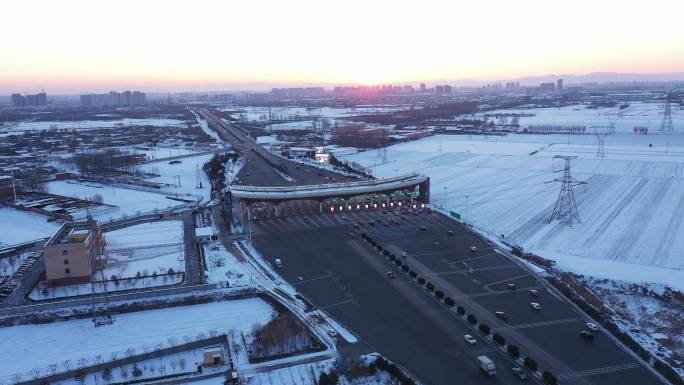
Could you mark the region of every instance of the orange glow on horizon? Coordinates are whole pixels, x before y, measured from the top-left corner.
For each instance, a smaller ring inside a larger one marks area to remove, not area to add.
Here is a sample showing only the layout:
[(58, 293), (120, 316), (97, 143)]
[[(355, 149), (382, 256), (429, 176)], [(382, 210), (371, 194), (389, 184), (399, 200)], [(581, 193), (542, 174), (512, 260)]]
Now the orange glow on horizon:
[(580, 74), (595, 72), (651, 73), (684, 72), (684, 31), (678, 18), (684, 13), (684, 3), (673, 0), (654, 0), (648, 4), (613, 0), (598, 1), (579, 0), (566, 8), (539, 0), (472, 2), (467, 3), (435, 0), (416, 2), (380, 0), (372, 2), (352, 0), (336, 4), (309, 0), (242, 2), (199, 0), (191, 4), (177, 0), (163, 2), (120, 0), (114, 8), (84, 0), (46, 1), (36, 3), (14, 2), (3, 5), (4, 20), (0, 28), (0, 93), (35, 91), (40, 85), (52, 93), (136, 88), (154, 91), (265, 89), (275, 86), (304, 85), (356, 85), (433, 83), (438, 81), (515, 79), (522, 76)]

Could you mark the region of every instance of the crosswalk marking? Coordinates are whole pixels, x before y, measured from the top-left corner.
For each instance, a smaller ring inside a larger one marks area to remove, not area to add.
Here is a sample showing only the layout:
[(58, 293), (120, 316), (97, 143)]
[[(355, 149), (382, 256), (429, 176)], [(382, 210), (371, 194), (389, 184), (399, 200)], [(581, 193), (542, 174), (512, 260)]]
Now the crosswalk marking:
[(590, 369), (581, 371), (564, 373), (557, 376), (558, 380), (566, 380), (575, 378), (599, 375), (620, 371), (632, 369), (640, 367), (640, 364), (637, 362), (629, 362), (631, 363), (626, 363), (609, 366), (605, 367), (595, 368)]
[(547, 326), (558, 325), (567, 323), (571, 323), (580, 321), (583, 319), (576, 317), (572, 317), (570, 318), (566, 318), (547, 321), (543, 321), (527, 323), (515, 325), (505, 326), (496, 328), (494, 329), (498, 331), (503, 330), (515, 330), (529, 328)]

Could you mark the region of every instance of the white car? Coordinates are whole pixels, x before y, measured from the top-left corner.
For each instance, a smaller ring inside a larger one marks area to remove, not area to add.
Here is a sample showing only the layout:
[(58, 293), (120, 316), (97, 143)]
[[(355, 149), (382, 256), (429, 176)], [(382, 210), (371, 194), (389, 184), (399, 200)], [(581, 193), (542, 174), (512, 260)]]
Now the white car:
[(530, 305), (533, 309), (538, 310), (542, 309), (541, 308), (541, 305), (539, 303), (535, 302), (531, 302)]
[(591, 330), (592, 331), (597, 331), (599, 330), (597, 325), (596, 324), (591, 322), (587, 322), (586, 325), (587, 329)]
[(476, 339), (471, 335), (467, 334), (463, 336), (465, 337), (464, 338), (468, 344), (473, 345), (477, 344), (476, 343)]
[(404, 259), (405, 258), (408, 256), (407, 252), (402, 252), (401, 255)]
[(471, 250), (469, 251), (475, 252), (477, 251), (477, 247), (476, 246), (472, 246), (468, 248)]
[(329, 336), (335, 338), (333, 337), (337, 337), (337, 331), (333, 329), (329, 329), (328, 332)]

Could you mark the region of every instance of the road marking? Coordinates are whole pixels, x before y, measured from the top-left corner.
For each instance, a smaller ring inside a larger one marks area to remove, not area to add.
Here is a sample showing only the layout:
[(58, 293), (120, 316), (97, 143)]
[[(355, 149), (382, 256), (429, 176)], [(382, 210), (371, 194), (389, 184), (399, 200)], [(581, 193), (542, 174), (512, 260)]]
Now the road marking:
[(556, 319), (558, 320), (543, 321), (528, 323), (520, 324), (516, 325), (504, 326), (495, 328), (496, 331), (505, 330), (514, 330), (530, 328), (548, 326), (557, 325), (582, 321), (582, 318), (576, 317), (569, 317), (571, 318)]
[(325, 306), (321, 307), (321, 309), (330, 309), (330, 308), (349, 303), (353, 304), (357, 308), (361, 306), (355, 300), (351, 299), (350, 299), (348, 300), (347, 300), (339, 302)]
[(304, 280), (302, 280), (293, 284), (295, 286), (296, 286), (314, 281), (333, 277), (332, 273), (328, 272), (327, 274)]
[(638, 362), (629, 362), (631, 363), (626, 363), (603, 367), (574, 372), (562, 373), (557, 376), (558, 380), (566, 380), (575, 378), (591, 376), (595, 375), (599, 375), (637, 368), (641, 366)]
[(486, 288), (488, 288), (490, 286), (498, 284), (505, 282), (514, 280), (526, 277), (531, 275), (529, 274), (523, 274), (525, 275), (521, 275), (496, 282), (489, 283), (484, 286)]

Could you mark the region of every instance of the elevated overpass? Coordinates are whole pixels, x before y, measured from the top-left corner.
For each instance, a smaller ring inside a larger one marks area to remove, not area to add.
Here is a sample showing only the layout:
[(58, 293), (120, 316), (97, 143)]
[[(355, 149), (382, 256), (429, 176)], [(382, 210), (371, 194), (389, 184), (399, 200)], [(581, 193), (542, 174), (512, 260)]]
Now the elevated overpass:
[(311, 185), (276, 187), (250, 186), (244, 185), (230, 185), (231, 200), (235, 198), (247, 203), (267, 202), (278, 204), (282, 202), (298, 200), (306, 200), (322, 202), (332, 198), (347, 198), (364, 195), (375, 194), (389, 194), (393, 192), (419, 189), (417, 200), (424, 203), (429, 203), (429, 177), (421, 174), (413, 173), (399, 176), (362, 181)]

